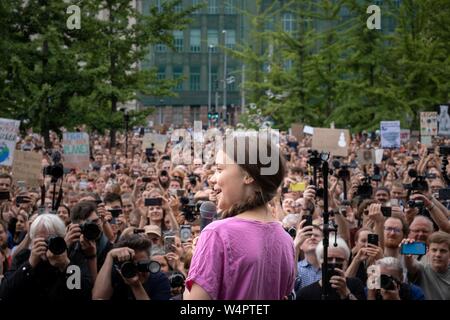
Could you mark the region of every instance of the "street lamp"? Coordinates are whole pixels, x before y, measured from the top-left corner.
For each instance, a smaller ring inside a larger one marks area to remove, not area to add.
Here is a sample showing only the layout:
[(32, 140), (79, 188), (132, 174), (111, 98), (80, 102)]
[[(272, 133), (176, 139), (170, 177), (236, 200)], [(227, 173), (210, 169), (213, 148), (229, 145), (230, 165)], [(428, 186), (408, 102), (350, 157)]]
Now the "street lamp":
[(212, 80), (211, 59), (211, 55), (214, 47), (211, 43), (208, 47), (209, 51), (208, 60), (209, 67), (208, 84), (208, 112), (211, 112), (211, 100), (212, 84)]
[(228, 31), (224, 30), (222, 32), (224, 35), (224, 68), (223, 91), (223, 116), (224, 123), (226, 120), (227, 100), (227, 61), (226, 40), (226, 36), (227, 32)]

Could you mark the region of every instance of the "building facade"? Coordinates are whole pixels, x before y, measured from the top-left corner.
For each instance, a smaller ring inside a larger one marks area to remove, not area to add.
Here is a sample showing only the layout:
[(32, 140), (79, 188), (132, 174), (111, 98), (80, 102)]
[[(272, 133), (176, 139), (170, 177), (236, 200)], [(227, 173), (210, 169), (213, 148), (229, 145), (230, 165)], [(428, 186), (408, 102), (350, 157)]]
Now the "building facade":
[[(208, 120), (208, 112), (218, 112), (221, 120), (225, 120), (230, 124), (234, 124), (240, 111), (241, 99), (241, 85), (243, 73), (242, 63), (231, 56), (230, 52), (224, 48), (233, 49), (240, 43), (246, 40), (245, 32), (246, 28), (244, 16), (241, 11), (245, 9), (246, 0), (184, 0), (177, 10), (182, 10), (190, 6), (205, 3), (203, 7), (195, 12), (192, 16), (192, 21), (186, 29), (174, 31), (174, 49), (162, 44), (157, 44), (151, 48), (147, 59), (141, 63), (141, 68), (157, 68), (158, 79), (183, 79), (173, 90), (177, 93), (177, 97), (157, 97), (143, 96), (140, 100), (143, 107), (151, 106), (156, 107), (156, 112), (150, 117), (154, 124), (171, 124), (180, 125), (187, 121), (191, 123), (200, 119), (205, 125)], [(141, 5), (142, 12), (148, 12), (150, 6), (156, 6), (160, 8), (165, 0), (142, 0)]]

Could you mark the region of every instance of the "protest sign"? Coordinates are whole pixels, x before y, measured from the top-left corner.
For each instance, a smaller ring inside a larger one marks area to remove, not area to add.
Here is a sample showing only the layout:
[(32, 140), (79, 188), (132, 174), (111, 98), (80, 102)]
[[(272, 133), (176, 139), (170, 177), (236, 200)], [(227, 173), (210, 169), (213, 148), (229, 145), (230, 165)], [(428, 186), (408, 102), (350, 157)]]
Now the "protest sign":
[(428, 147), (432, 147), (432, 137), (427, 135), (428, 136), (423, 135), (425, 136), (421, 136), (421, 143), (427, 146)]
[(401, 129), (400, 136), (401, 143), (404, 144), (408, 143), (410, 139), (411, 135), (411, 131), (408, 129)]
[(20, 125), (20, 121), (2, 118), (0, 118), (0, 166), (12, 166), (13, 162), (16, 145), (17, 134)]
[(303, 129), (303, 133), (311, 135), (315, 134), (314, 133), (314, 128), (310, 126), (306, 125), (305, 125)]
[(420, 134), (423, 136), (433, 136), (437, 134), (437, 112), (421, 112), (420, 115), (421, 130)]
[(144, 152), (147, 148), (151, 148), (151, 146), (152, 142), (154, 144), (154, 148), (160, 152), (165, 152), (166, 146), (168, 141), (168, 137), (169, 136), (160, 134), (152, 133), (148, 133), (144, 135), (142, 147)]
[(438, 133), (439, 135), (450, 136), (450, 117), (448, 113), (449, 106), (447, 105), (440, 105), (439, 108), (439, 115), (437, 119), (439, 123), (439, 128)]
[(381, 140), (381, 144), (382, 148), (400, 148), (400, 121), (382, 121), (380, 124)]
[(40, 153), (17, 150), (16, 149), (15, 153), (13, 165), (13, 173), (12, 175), (15, 183), (18, 181), (25, 181), (28, 187), (40, 187), (40, 181), (42, 178), (42, 156)]
[(358, 164), (363, 165), (367, 165), (374, 164), (375, 162), (375, 150), (371, 149), (361, 149), (357, 151), (357, 160)]
[(294, 124), (292, 124), (291, 128), (291, 132), (290, 134), (296, 137), (297, 141), (300, 141), (303, 137), (303, 125), (298, 123)]
[(375, 164), (380, 164), (382, 163), (383, 153), (384, 155), (384, 150), (382, 149), (376, 149), (375, 152)]
[(348, 129), (340, 129), (318, 128), (314, 128), (314, 134), (312, 140), (312, 149), (319, 151), (330, 152), (332, 156), (339, 156), (344, 157), (348, 156), (348, 148), (350, 144), (350, 134)]
[(82, 132), (76, 132), (72, 133), (68, 132), (63, 134), (64, 166), (67, 168), (73, 169), (88, 170), (90, 161), (89, 138), (89, 134)]

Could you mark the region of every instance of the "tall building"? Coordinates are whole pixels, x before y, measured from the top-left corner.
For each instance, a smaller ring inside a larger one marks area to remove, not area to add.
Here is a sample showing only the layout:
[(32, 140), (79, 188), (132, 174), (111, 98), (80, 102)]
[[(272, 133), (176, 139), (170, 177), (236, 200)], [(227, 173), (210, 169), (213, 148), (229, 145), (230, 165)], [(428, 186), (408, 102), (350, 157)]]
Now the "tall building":
[[(227, 123), (235, 123), (240, 110), (241, 100), (242, 63), (232, 58), (223, 48), (233, 49), (245, 39), (245, 21), (241, 10), (245, 8), (245, 0), (184, 0), (177, 10), (182, 10), (190, 6), (202, 3), (207, 3), (204, 7), (196, 11), (192, 16), (192, 21), (186, 29), (174, 31), (174, 50), (162, 44), (157, 44), (151, 48), (147, 60), (141, 63), (141, 68), (157, 67), (158, 79), (184, 79), (173, 90), (177, 93), (177, 97), (161, 97), (143, 96), (140, 101), (143, 106), (155, 106), (156, 110), (152, 117), (153, 122), (158, 125), (163, 123), (181, 125), (186, 120), (191, 123), (196, 120), (201, 120), (205, 125), (208, 121), (208, 112), (218, 112), (222, 120), (226, 119)], [(165, 0), (142, 0), (141, 5), (142, 12), (148, 12), (150, 6), (161, 8)]]

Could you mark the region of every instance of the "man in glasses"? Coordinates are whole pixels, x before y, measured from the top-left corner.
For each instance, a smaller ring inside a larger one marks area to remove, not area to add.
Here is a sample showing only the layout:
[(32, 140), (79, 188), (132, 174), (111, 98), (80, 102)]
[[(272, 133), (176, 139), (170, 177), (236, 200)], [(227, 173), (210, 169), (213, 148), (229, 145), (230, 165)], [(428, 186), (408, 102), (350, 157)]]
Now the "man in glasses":
[(406, 237), (408, 233), (408, 228), (406, 223), (399, 217), (394, 217), (394, 216), (385, 220), (384, 225), (384, 247), (385, 245), (384, 254), (385, 257), (391, 257), (400, 258), (400, 251), (399, 244), (401, 243), (402, 239)]

